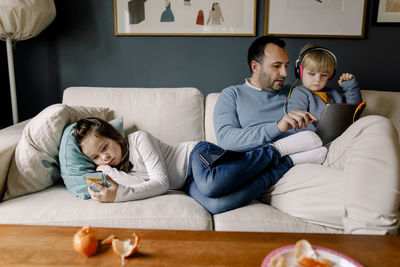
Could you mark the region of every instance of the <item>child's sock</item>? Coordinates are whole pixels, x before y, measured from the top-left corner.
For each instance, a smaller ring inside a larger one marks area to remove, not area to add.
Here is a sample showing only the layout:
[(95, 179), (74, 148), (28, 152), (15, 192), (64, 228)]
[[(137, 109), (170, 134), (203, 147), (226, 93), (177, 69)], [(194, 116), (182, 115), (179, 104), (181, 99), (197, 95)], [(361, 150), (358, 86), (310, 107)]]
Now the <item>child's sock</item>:
[(297, 133), (296, 133), (286, 137), (278, 140), (270, 144), (276, 148), (280, 153), (282, 157), (288, 155), (300, 152), (305, 151), (311, 150), (322, 146), (322, 142), (319, 136), (315, 133), (311, 131), (302, 131)]
[(312, 150), (306, 151), (305, 151), (289, 155), (294, 165), (302, 164), (307, 163), (311, 163), (322, 164), (326, 157), (326, 156), (328, 149), (325, 147), (320, 147)]

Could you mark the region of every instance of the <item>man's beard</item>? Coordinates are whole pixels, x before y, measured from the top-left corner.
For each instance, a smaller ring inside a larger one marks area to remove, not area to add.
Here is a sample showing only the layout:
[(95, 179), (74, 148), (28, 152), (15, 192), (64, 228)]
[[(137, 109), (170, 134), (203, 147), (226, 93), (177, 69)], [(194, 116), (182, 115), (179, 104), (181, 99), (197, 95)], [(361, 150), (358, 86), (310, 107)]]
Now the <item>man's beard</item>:
[[(275, 80), (263, 70), (261, 70), (259, 74), (258, 81), (262, 89), (272, 92), (274, 92), (278, 91), (282, 88), (283, 84), (274, 84)], [(283, 80), (286, 78), (282, 77)]]

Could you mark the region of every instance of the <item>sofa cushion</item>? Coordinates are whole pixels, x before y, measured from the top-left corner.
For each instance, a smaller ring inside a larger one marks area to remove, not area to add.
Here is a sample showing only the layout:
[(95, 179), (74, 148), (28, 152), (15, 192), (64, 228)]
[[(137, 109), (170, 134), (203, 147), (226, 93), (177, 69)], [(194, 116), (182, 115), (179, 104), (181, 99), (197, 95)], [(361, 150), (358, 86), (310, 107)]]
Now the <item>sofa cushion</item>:
[(302, 220), (283, 212), (269, 205), (260, 202), (256, 200), (243, 207), (226, 212), (214, 215), (214, 229), (217, 231), (230, 231), (265, 232), (297, 232), (320, 233), (343, 233), (343, 230), (313, 224)]
[(28, 122), (27, 120), (0, 130), (0, 136), (0, 202), (4, 195), (6, 188), (6, 184), (8, 171), (12, 160), (15, 149), (22, 135), (23, 129)]
[[(60, 144), (59, 157), (61, 176), (68, 191), (75, 196), (84, 199), (90, 198), (90, 195), (88, 191), (88, 186), (85, 179), (84, 174), (90, 172), (95, 172), (96, 167), (92, 160), (91, 160), (82, 153), (77, 143), (73, 134), (77, 122), (69, 125), (64, 129)], [(123, 119), (120, 117), (109, 122), (123, 135)]]
[(345, 213), (344, 204), (344, 172), (338, 168), (329, 167), (327, 166), (307, 163), (294, 166), (287, 172), (283, 176), (279, 181), (268, 190), (268, 192), (261, 197), (261, 201), (270, 205), (290, 215), (315, 224), (340, 229), (344, 229), (342, 217)]
[[(367, 102), (366, 108), (362, 114), (362, 117), (370, 115), (380, 115), (389, 118), (393, 123), (399, 133), (400, 131), (400, 112), (398, 112), (398, 104), (400, 100), (400, 94), (397, 92), (369, 90), (361, 90), (363, 100)], [(213, 115), (214, 109), (220, 93), (211, 93), (206, 96), (205, 103), (205, 140), (210, 142), (217, 143), (214, 128), (213, 119)]]
[(205, 117), (204, 121), (205, 125), (205, 140), (209, 142), (211, 142), (217, 144), (217, 140), (214, 127), (213, 118), (213, 114), (216, 103), (219, 97), (220, 93), (211, 93), (207, 95), (205, 102)]
[(93, 116), (106, 118), (108, 112), (108, 108), (70, 106), (59, 104), (55, 104), (46, 108), (36, 116), (25, 126), (21, 139), (16, 147), (14, 156), (9, 171), (7, 181), (7, 190), (4, 196), (3, 200), (7, 200), (16, 197), (42, 190), (54, 184), (59, 179), (59, 174), (58, 151), (62, 133), (65, 126), (84, 117)]
[(362, 114), (362, 116), (375, 115), (380, 115), (390, 119), (394, 125), (398, 132), (400, 132), (400, 112), (398, 112), (398, 104), (400, 100), (400, 95), (398, 92), (367, 90), (361, 90), (363, 100), (367, 102), (366, 108)]
[(195, 141), (204, 140), (204, 96), (198, 89), (186, 87), (184, 88), (122, 88), (100, 87), (70, 87), (64, 90), (63, 99), (63, 103), (76, 105), (108, 107), (113, 112), (108, 119), (123, 116), (125, 131), (127, 135), (137, 130), (145, 130), (149, 132), (158, 139), (167, 144), (175, 144), (186, 141)]
[(16, 198), (0, 203), (0, 224), (48, 225), (71, 226), (91, 225), (97, 227), (137, 228), (148, 229), (199, 230), (212, 230), (212, 217), (203, 207), (194, 200), (180, 191), (171, 190), (167, 194), (151, 198), (141, 200), (117, 203), (100, 203), (92, 199), (84, 200), (71, 196), (62, 184), (58, 184), (34, 194), (31, 194)]

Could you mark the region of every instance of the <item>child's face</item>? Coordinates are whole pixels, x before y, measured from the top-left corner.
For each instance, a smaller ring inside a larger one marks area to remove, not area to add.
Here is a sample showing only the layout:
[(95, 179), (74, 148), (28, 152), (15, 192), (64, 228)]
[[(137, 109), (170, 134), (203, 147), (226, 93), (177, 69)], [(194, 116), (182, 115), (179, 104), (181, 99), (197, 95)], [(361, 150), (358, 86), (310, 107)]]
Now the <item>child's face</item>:
[(329, 73), (321, 72), (315, 72), (310, 70), (306, 68), (303, 69), (302, 81), (303, 85), (307, 88), (312, 91), (318, 91), (324, 88), (328, 80), (330, 75)]
[(120, 144), (113, 140), (102, 136), (95, 136), (94, 134), (90, 134), (85, 137), (81, 143), (81, 148), (82, 152), (94, 162), (97, 166), (104, 165), (117, 166), (121, 161), (122, 156), (122, 152)]

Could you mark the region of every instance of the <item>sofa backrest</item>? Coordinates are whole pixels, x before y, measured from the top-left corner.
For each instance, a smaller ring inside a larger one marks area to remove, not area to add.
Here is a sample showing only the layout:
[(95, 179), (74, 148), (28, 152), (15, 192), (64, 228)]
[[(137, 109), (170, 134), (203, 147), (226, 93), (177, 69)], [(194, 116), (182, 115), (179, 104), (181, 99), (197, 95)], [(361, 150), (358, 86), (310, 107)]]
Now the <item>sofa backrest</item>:
[(146, 130), (162, 141), (169, 144), (175, 144), (180, 142), (194, 140), (204, 140), (204, 96), (198, 89), (186, 87), (184, 88), (122, 88), (100, 87), (70, 87), (64, 90), (62, 103), (69, 105), (107, 107), (113, 112), (108, 120), (122, 116), (123, 117), (125, 134), (141, 129)]
[[(97, 87), (69, 87), (63, 93), (63, 104), (89, 106), (103, 106), (108, 107), (114, 112), (109, 119), (124, 116), (124, 126), (126, 134), (139, 129), (145, 129), (164, 142), (172, 144), (190, 140), (206, 140), (217, 144), (213, 121), (213, 112), (220, 93), (209, 93), (204, 100), (203, 94), (196, 88), (123, 88)], [(400, 132), (400, 92), (361, 90), (362, 95), (367, 104), (363, 116), (375, 114), (384, 116), (391, 119), (396, 129)]]
[[(389, 118), (393, 123), (399, 133), (400, 133), (400, 105), (397, 103), (400, 103), (400, 92), (381, 91), (369, 90), (361, 90), (363, 100), (367, 102), (367, 106), (362, 115), (362, 116), (373, 115), (380, 115)], [(214, 129), (213, 118), (213, 114), (214, 108), (219, 96), (219, 93), (212, 93), (207, 96), (205, 102), (205, 140), (210, 142), (217, 143), (216, 137)]]
[(213, 116), (214, 108), (220, 94), (221, 93), (211, 93), (207, 95), (205, 102), (205, 121), (204, 119), (205, 125), (205, 140), (213, 143), (217, 144), (216, 134), (215, 133), (213, 120)]
[(380, 115), (389, 118), (392, 122), (400, 134), (400, 92), (385, 91), (367, 90), (361, 90), (363, 100), (367, 102), (366, 110), (365, 108), (362, 116), (373, 115)]

